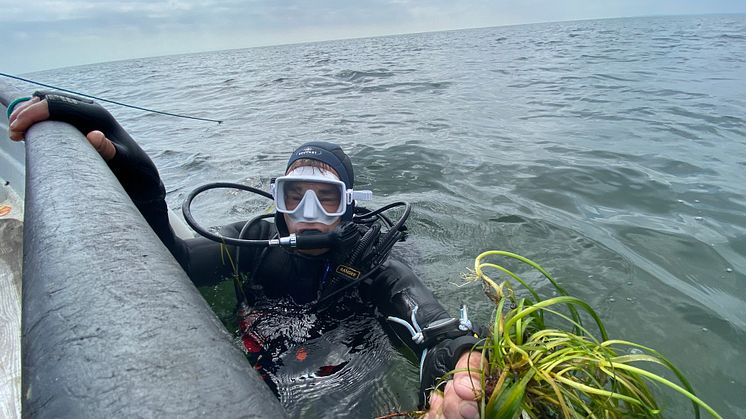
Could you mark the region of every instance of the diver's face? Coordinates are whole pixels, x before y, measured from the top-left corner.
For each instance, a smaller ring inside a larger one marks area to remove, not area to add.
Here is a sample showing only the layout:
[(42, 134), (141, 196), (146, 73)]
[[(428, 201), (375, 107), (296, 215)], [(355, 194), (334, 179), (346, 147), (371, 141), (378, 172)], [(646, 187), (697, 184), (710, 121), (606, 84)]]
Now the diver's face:
[[(300, 181), (282, 181), (283, 208), (289, 215), (291, 210), (296, 213), (293, 218), (298, 222), (302, 221), (309, 222), (317, 221), (321, 223), (329, 223), (335, 221), (334, 214), (340, 215), (344, 210), (344, 206), (342, 202), (344, 198), (344, 190), (340, 182), (332, 184), (321, 182), (300, 180)], [(313, 194), (308, 194), (310, 190)]]
[[(333, 223), (328, 225), (326, 224), (315, 222), (311, 223), (303, 222), (293, 222), (288, 214), (283, 214), (284, 219), (288, 228), (289, 233), (299, 234), (305, 231), (317, 231), (321, 233), (329, 233), (333, 231), (340, 222), (340, 217)], [(330, 249), (324, 248), (322, 249), (306, 249), (298, 250), (298, 252), (310, 255), (319, 255), (325, 253)]]
[[(301, 166), (287, 173), (285, 177), (278, 179), (277, 194), (282, 200), (276, 200), (276, 204), (284, 209), (283, 216), (289, 233), (299, 235), (308, 231), (313, 231), (319, 233), (331, 233), (341, 221), (341, 216), (334, 217), (334, 214), (344, 210), (340, 204), (344, 197), (344, 186), (342, 186), (337, 173), (313, 166)], [(318, 255), (327, 252), (328, 248), (308, 249), (298, 250), (298, 252), (311, 255)], [(298, 180), (287, 179), (297, 176)]]

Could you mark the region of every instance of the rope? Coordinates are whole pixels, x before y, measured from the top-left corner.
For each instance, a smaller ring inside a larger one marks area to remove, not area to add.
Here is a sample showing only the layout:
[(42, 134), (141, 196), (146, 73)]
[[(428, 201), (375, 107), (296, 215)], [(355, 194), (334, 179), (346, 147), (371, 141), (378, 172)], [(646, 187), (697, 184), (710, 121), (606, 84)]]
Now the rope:
[(93, 99), (98, 101), (105, 102), (121, 106), (158, 114), (175, 117), (210, 122), (214, 122), (218, 124), (222, 124), (223, 120), (217, 120), (173, 113), (155, 110), (128, 104), (78, 92), (42, 83), (16, 76), (0, 72), (0, 76), (2, 76), (13, 79), (53, 89), (81, 96)]

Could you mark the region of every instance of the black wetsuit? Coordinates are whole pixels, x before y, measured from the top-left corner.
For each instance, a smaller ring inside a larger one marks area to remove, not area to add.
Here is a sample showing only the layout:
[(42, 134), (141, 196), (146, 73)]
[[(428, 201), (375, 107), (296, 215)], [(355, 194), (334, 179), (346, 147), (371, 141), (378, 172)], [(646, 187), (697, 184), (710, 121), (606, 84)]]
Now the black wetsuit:
[[(105, 109), (91, 101), (50, 92), (38, 92), (34, 95), (49, 100), (50, 118), (70, 123), (85, 135), (92, 130), (100, 130), (114, 143), (117, 151), (109, 166), (144, 217), (196, 285), (209, 285), (225, 279), (234, 273), (230, 263), (226, 263), (219, 244), (204, 238), (182, 240), (175, 236), (169, 223), (164, 188), (156, 168), (148, 156)], [(251, 281), (246, 286), (246, 293), (255, 298), (281, 299), (289, 297), (297, 304), (306, 304), (316, 299), (337, 255), (306, 256), (280, 248), (243, 248), (238, 272), (250, 274)], [(390, 258), (380, 270), (362, 282), (357, 291), (360, 299), (382, 316), (394, 316), (409, 321), (413, 308), (418, 307), (416, 319), (423, 327), (451, 317), (407, 265)], [(453, 369), (460, 354), (470, 349), (477, 342), (473, 336), (458, 329), (455, 325), (435, 334), (420, 344), (413, 342), (410, 334), (402, 325), (393, 325), (394, 332), (419, 356), (426, 347), (427, 351), (421, 386), (423, 390), (431, 386), (438, 377)], [(277, 234), (273, 223), (259, 222), (249, 230), (247, 239), (268, 239)], [(228, 248), (234, 254), (236, 249)]]

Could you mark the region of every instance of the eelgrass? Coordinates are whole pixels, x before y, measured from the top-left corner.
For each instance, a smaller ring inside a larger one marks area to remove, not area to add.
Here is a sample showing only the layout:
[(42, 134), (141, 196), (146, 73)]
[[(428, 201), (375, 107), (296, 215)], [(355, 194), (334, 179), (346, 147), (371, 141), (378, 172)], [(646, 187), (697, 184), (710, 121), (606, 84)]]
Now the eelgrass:
[[(605, 329), (598, 315), (587, 303), (569, 295), (542, 267), (527, 258), (505, 251), (487, 251), (476, 257), (474, 272), (469, 278), (482, 281), (488, 296), (495, 302), (496, 307), (490, 328), (490, 334), (483, 343), (482, 351), (487, 361), (481, 376), (482, 396), (480, 400), (481, 416), (485, 418), (548, 417), (574, 418), (579, 417), (604, 418), (660, 417), (661, 410), (648, 386), (651, 381), (667, 386), (691, 400), (697, 419), (700, 406), (716, 418), (721, 418), (712, 408), (695, 396), (693, 389), (678, 369), (658, 352), (644, 346), (622, 340), (609, 340)], [(536, 269), (553, 285), (559, 296), (542, 300), (536, 291), (516, 274), (502, 266), (484, 259), (497, 256), (515, 259)], [(532, 298), (517, 298), (508, 280), (498, 282), (485, 273), (485, 269), (494, 269), (517, 281), (528, 290)], [(646, 363), (661, 365), (672, 372), (682, 384), (678, 384), (638, 366)], [(545, 315), (557, 316), (571, 326), (571, 331), (548, 328), (545, 322)], [(595, 323), (600, 339), (582, 325), (579, 310), (588, 314)], [(559, 311), (564, 305), (567, 314)]]

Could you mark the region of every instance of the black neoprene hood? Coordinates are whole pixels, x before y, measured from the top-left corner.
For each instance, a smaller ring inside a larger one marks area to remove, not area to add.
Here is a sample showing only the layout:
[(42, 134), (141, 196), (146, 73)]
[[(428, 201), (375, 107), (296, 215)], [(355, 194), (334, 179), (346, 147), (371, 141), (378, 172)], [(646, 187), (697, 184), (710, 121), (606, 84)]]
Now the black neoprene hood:
[(286, 170), (296, 161), (302, 159), (307, 159), (316, 160), (327, 164), (335, 170), (348, 189), (352, 189), (354, 182), (354, 173), (351, 161), (348, 155), (342, 150), (340, 146), (332, 143), (320, 141), (314, 141), (303, 144), (292, 153), (287, 163)]
[[(342, 149), (339, 145), (328, 142), (320, 141), (312, 141), (304, 144), (297, 148), (292, 154), (289, 159), (286, 167), (286, 171), (296, 161), (302, 159), (310, 159), (325, 163), (332, 167), (337, 173), (342, 181), (348, 189), (352, 189), (354, 182), (354, 173), (351, 161), (349, 157)], [(288, 236), (288, 229), (281, 213), (275, 212), (275, 223), (281, 236)], [(354, 202), (348, 205), (345, 214), (341, 217), (343, 221), (351, 221), (353, 216), (355, 204)]]

